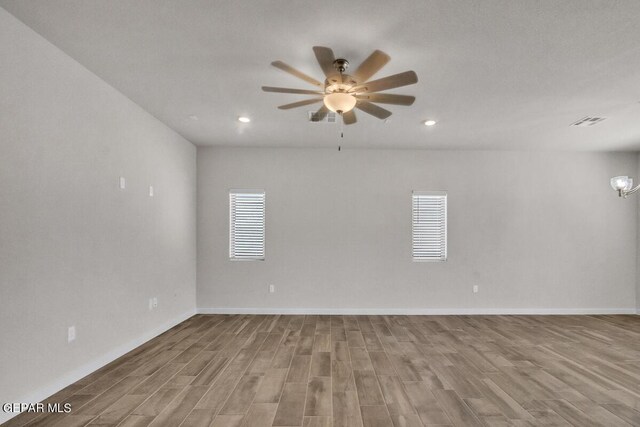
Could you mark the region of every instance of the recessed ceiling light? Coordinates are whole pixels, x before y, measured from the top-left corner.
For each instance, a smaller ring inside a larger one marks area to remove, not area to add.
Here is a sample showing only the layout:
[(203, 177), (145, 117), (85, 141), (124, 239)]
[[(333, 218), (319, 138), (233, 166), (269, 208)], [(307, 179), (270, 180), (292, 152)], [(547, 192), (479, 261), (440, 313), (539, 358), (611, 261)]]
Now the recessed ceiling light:
[(250, 118), (242, 116), (240, 116), (239, 118), (238, 116), (238, 121), (239, 121), (243, 123), (249, 123), (251, 121)]
[(424, 122), (424, 125), (428, 126), (432, 126), (436, 124), (436, 121), (432, 120), (428, 120)]

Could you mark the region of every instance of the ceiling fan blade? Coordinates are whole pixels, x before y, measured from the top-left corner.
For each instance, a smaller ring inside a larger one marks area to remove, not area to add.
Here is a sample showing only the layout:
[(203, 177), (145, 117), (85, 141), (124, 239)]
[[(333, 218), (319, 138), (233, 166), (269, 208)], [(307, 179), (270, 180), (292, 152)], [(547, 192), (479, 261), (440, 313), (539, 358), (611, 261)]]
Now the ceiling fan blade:
[(322, 95), (323, 93), (324, 92), (318, 91), (298, 89), (285, 88), (273, 87), (262, 86), (262, 90), (266, 92), (284, 93), (301, 94)]
[(365, 112), (373, 116), (383, 120), (387, 118), (393, 114), (391, 112), (383, 108), (369, 102), (361, 100), (357, 102), (356, 107)]
[(318, 122), (324, 120), (324, 119), (327, 115), (329, 111), (327, 107), (324, 104), (312, 117), (311, 121)]
[(358, 81), (365, 82), (380, 70), (385, 65), (389, 62), (390, 56), (383, 52), (379, 50), (375, 50), (370, 56), (363, 61), (353, 74)]
[(322, 87), (322, 83), (311, 77), (288, 65), (281, 61), (275, 61), (271, 63), (271, 65), (281, 70), (301, 79), (313, 85), (317, 86)]
[(303, 106), (316, 103), (322, 101), (322, 98), (315, 98), (311, 99), (300, 101), (293, 103), (282, 105), (278, 107), (279, 109), (286, 110)]
[(343, 121), (345, 125), (348, 125), (356, 123), (357, 121), (356, 115), (354, 110), (351, 110), (347, 112), (342, 114)]
[(413, 71), (408, 71), (397, 74), (361, 84), (355, 87), (352, 91), (359, 92), (377, 92), (413, 84), (417, 83), (418, 79), (416, 73)]
[(363, 100), (378, 103), (398, 105), (409, 106), (413, 104), (415, 100), (414, 96), (380, 93), (372, 93), (370, 94), (356, 95), (357, 100)]
[(314, 46), (313, 49), (318, 62), (322, 69), (326, 77), (330, 77), (338, 73), (337, 72), (333, 65), (335, 58), (333, 51), (329, 48), (320, 46)]

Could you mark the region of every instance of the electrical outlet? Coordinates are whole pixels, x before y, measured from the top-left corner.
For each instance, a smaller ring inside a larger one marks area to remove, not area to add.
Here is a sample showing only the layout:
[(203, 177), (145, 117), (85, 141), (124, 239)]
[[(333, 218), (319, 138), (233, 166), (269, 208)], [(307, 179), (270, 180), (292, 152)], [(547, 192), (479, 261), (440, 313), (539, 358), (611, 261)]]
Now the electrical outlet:
[(120, 177), (119, 179), (119, 183), (120, 189), (124, 190), (126, 187), (126, 181), (125, 177)]
[(275, 291), (275, 286), (273, 285), (269, 285), (269, 293), (274, 293)]
[(68, 343), (69, 343), (73, 342), (76, 338), (76, 331), (75, 326), (70, 326), (68, 329)]
[(154, 297), (153, 300), (153, 307), (154, 309), (158, 307), (158, 302), (157, 297)]
[(148, 305), (148, 307), (149, 311), (153, 310), (153, 298), (149, 298)]
[(478, 285), (474, 285), (473, 288), (473, 293), (478, 293), (479, 289), (479, 286)]
[(149, 186), (149, 196), (152, 197), (154, 196), (154, 188), (153, 186)]

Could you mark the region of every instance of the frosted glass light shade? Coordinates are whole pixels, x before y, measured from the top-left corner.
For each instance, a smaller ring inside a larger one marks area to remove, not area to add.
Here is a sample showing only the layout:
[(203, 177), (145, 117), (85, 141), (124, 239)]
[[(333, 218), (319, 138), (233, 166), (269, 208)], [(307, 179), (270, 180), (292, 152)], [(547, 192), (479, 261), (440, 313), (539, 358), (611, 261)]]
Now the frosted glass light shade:
[(356, 100), (354, 96), (346, 93), (338, 92), (337, 92), (326, 95), (324, 98), (324, 103), (327, 108), (332, 111), (341, 114), (350, 111), (354, 108), (356, 104)]
[(613, 189), (617, 191), (627, 191), (631, 189), (633, 185), (633, 179), (628, 177), (629, 176), (618, 176), (611, 178), (611, 179), (610, 183)]

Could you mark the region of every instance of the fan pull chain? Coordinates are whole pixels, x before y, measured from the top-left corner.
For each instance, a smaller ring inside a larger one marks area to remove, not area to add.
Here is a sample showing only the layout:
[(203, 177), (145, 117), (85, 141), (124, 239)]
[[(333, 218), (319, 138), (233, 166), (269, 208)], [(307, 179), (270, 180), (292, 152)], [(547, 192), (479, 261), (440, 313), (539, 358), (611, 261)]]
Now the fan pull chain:
[[(342, 119), (340, 125), (340, 137), (341, 139), (344, 138), (344, 121), (343, 114), (340, 114), (340, 118)], [(339, 144), (338, 151), (341, 151), (341, 147)]]

